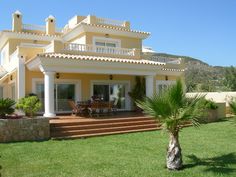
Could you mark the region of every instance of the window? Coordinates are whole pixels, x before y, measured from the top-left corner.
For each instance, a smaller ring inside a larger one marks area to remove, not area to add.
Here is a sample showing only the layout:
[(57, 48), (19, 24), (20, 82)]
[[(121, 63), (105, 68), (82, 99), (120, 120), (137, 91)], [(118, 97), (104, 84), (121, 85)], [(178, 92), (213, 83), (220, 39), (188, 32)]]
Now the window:
[[(68, 99), (76, 100), (75, 99), (75, 84), (60, 84), (60, 83), (54, 85), (54, 101), (55, 111), (70, 111), (71, 109), (68, 104)], [(37, 83), (36, 86), (36, 93), (39, 98), (41, 101), (43, 105), (42, 108), (43, 109), (39, 111), (43, 112), (44, 110), (44, 84), (42, 83)]]
[(156, 93), (159, 94), (166, 90), (167, 88), (168, 90), (168, 87), (176, 83), (174, 82), (176, 81), (171, 81), (157, 80), (156, 83), (156, 90), (157, 88)]
[(118, 45), (114, 42), (97, 42), (96, 40), (95, 45), (98, 46), (111, 47), (115, 47)]
[(123, 110), (121, 109), (126, 109), (126, 90), (127, 92), (126, 84), (121, 84), (123, 83), (118, 84), (114, 83), (108, 84), (97, 83), (93, 85), (93, 97), (104, 101), (114, 101), (116, 105), (117, 108)]

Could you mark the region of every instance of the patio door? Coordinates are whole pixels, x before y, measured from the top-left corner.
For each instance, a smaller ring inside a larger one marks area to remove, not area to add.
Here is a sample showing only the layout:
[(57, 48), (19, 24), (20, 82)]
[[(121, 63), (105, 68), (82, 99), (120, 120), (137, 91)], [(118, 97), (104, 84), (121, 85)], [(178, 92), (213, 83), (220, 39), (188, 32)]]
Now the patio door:
[(128, 100), (128, 85), (123, 83), (94, 83), (92, 87), (93, 87), (93, 93), (92, 91), (93, 96), (105, 101), (114, 101), (116, 105), (119, 110), (124, 110), (129, 109)]
[[(60, 112), (71, 111), (71, 109), (68, 104), (68, 99), (76, 100), (75, 99), (75, 84), (74, 84), (59, 83), (54, 85), (54, 102), (55, 110), (56, 112)], [(42, 111), (43, 113), (44, 109), (44, 84), (42, 83), (37, 83), (36, 86), (36, 93), (39, 98), (43, 104), (41, 112)]]

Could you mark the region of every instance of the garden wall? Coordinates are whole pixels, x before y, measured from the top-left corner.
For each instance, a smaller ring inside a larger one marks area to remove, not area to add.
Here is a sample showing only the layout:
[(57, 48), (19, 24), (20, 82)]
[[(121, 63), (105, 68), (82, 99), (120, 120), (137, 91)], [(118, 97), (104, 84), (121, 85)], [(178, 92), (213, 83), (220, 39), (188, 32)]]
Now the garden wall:
[(45, 140), (50, 138), (50, 130), (49, 119), (47, 118), (31, 118), (33, 119), (27, 118), (24, 118), (20, 119), (0, 119), (0, 142), (6, 142), (25, 141), (34, 141)]

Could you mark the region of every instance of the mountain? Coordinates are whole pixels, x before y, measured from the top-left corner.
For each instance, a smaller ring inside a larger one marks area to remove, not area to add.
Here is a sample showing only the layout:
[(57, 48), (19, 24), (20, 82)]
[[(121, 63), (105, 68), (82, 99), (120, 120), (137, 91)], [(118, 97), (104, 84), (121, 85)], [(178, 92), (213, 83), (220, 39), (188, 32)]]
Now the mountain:
[(185, 76), (185, 80), (188, 92), (201, 91), (226, 91), (230, 90), (224, 85), (225, 70), (227, 67), (216, 66), (212, 66), (204, 62), (199, 59), (191, 58), (193, 57), (175, 55), (163, 53), (154, 53), (151, 55), (153, 55), (157, 58), (164, 58), (168, 61), (169, 60), (175, 60), (181, 58), (184, 62), (186, 65), (187, 71), (186, 69)]

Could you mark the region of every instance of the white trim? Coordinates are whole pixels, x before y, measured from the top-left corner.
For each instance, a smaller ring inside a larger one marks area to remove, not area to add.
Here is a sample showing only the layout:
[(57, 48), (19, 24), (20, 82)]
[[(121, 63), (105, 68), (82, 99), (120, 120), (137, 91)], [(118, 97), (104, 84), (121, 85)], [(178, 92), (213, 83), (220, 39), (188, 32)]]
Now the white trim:
[(110, 42), (115, 43), (117, 45), (116, 48), (121, 48), (121, 40), (120, 39), (108, 38), (95, 36), (93, 38), (93, 45), (96, 46), (96, 42), (106, 42), (104, 43)]
[(131, 84), (130, 80), (91, 80), (90, 83), (90, 98), (93, 94), (93, 85), (96, 84), (108, 84), (106, 85), (115, 84), (125, 84), (125, 89), (126, 87), (125, 94), (125, 107), (127, 107), (123, 110), (131, 110), (131, 102), (130, 98), (128, 94), (131, 90)]

